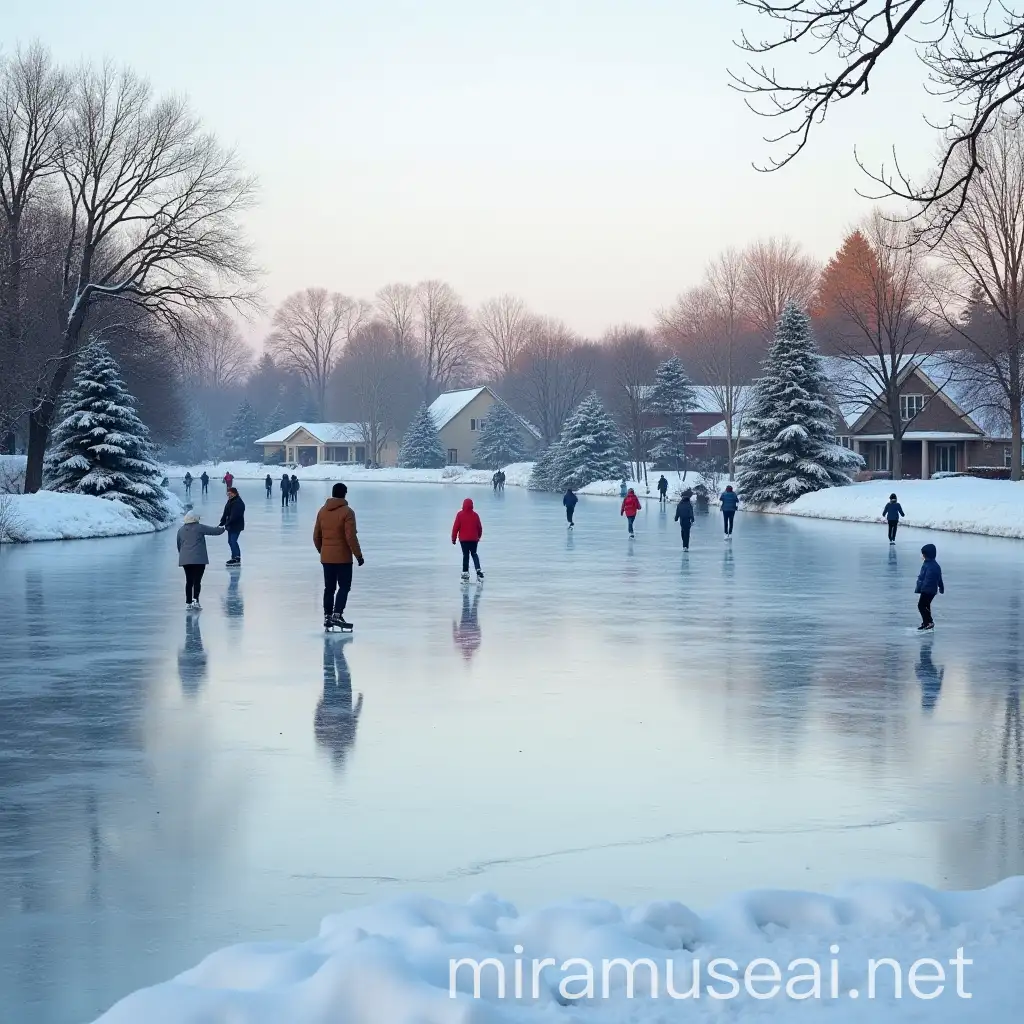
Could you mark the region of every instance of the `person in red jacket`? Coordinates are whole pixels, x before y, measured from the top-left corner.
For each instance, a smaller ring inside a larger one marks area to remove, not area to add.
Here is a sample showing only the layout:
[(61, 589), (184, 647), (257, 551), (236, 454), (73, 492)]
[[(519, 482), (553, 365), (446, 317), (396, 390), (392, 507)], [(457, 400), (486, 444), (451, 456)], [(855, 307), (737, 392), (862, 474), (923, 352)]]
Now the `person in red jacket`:
[(476, 572), (477, 579), (482, 581), (484, 577), (478, 555), (478, 543), (482, 539), (483, 529), (480, 517), (474, 510), (472, 499), (466, 498), (454, 521), (452, 531), (452, 544), (461, 543), (462, 553), (462, 582), (469, 581), (469, 559), (472, 558)]
[(627, 517), (628, 525), (628, 533), (630, 537), (634, 537), (634, 521), (638, 512), (642, 506), (633, 488), (629, 488), (627, 493), (621, 505), (620, 514)]

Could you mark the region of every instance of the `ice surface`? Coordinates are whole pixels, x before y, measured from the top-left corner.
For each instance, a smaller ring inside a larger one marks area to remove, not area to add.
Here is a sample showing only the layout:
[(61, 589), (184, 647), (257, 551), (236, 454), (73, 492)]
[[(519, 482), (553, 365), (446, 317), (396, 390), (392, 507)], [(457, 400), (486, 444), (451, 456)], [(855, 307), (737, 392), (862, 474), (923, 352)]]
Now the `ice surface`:
[[(253, 480), (239, 483), (247, 508), (241, 572), (225, 571), (226, 544), (213, 537), (198, 621), (186, 617), (173, 533), (0, 549), (0, 1003), (5, 1021), (84, 1024), (139, 987), (158, 984), (235, 942), (292, 942), (315, 934), (322, 916), (421, 892), (459, 906), (485, 889), (513, 902), (522, 914), (582, 894), (630, 907), (652, 900), (680, 900), (707, 921), (739, 891), (769, 888), (828, 891), (860, 877), (902, 877), (940, 888), (975, 889), (1024, 871), (1024, 773), (1020, 740), (1021, 613), (1024, 573), (1017, 541), (904, 529), (890, 551), (883, 526), (740, 514), (732, 543), (722, 542), (719, 515), (697, 516), (690, 555), (683, 556), (669, 508), (645, 500), (631, 545), (615, 499), (582, 497), (569, 535), (559, 497), (517, 489), (471, 491), (486, 526), (481, 552), (487, 582), (464, 595), (449, 533), (463, 487), (374, 485), (353, 478), (350, 496), (368, 561), (356, 577), (349, 613), (357, 636), (340, 648), (321, 634), (320, 576), (310, 532), (328, 485), (305, 479), (296, 505), (285, 510)], [(924, 539), (936, 540), (949, 592), (935, 601), (937, 632), (917, 638), (913, 589)], [(214, 482), (204, 503), (197, 483), (191, 495), (206, 523), (220, 518), (224, 486)], [(933, 928), (967, 928), (917, 916), (906, 941), (928, 945)], [(308, 986), (332, 985), (334, 963)]]

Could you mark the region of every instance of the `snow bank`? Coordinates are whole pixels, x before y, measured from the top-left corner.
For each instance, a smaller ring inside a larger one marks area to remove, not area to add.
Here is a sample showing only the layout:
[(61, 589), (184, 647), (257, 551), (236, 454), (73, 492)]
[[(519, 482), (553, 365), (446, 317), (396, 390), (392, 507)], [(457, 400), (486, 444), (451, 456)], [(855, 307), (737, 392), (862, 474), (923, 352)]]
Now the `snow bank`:
[(845, 521), (878, 522), (890, 493), (896, 492), (906, 515), (903, 525), (1024, 539), (1024, 484), (964, 477), (947, 477), (925, 481), (904, 481), (876, 480), (805, 494), (788, 506), (763, 509), (767, 512)]
[[(249, 1024), (538, 1024), (542, 1022), (635, 1022), (770, 1020), (779, 1024), (824, 1020), (832, 1024), (909, 1022), (1010, 1024), (1018, 1021), (1024, 990), (1019, 968), (1024, 951), (1024, 878), (1014, 878), (974, 893), (945, 893), (906, 883), (860, 883), (831, 896), (800, 892), (754, 891), (737, 895), (702, 916), (674, 900), (626, 908), (601, 900), (576, 900), (519, 915), (513, 906), (487, 894), (458, 905), (415, 895), (326, 918), (311, 941), (246, 944), (223, 949), (171, 981), (132, 994), (99, 1018), (97, 1024), (210, 1024), (215, 1021)], [(465, 957), (482, 965), (476, 996), (473, 964), (451, 968)], [(593, 970), (592, 999), (585, 1003), (587, 970)], [(696, 983), (699, 998), (680, 999)], [(521, 987), (516, 991), (517, 961), (521, 964)], [(498, 987), (501, 972), (506, 982), (503, 998)], [(636, 988), (627, 984), (630, 964)]]
[(121, 502), (87, 495), (42, 491), (32, 494), (2, 495), (5, 529), (0, 530), (0, 542), (20, 542), (110, 537), (148, 533), (165, 528), (181, 516), (184, 508), (174, 495), (168, 495), (168, 522), (157, 526), (135, 517), (130, 509)]

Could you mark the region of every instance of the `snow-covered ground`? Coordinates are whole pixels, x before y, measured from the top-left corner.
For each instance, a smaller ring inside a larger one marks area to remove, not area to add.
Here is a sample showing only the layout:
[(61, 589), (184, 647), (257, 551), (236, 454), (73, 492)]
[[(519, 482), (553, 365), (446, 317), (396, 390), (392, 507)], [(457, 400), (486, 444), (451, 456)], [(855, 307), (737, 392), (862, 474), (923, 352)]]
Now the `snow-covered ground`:
[[(438, 469), (419, 469), (385, 468), (368, 470), (358, 465), (319, 464), (306, 467), (290, 468), (286, 471), (302, 481), (329, 481), (391, 483), (421, 483), (484, 486), (491, 486), (492, 471), (472, 469), (457, 466)], [(264, 480), (268, 472), (274, 480), (276, 489), (284, 468), (252, 462), (230, 461), (207, 465), (188, 466), (164, 465), (164, 472), (176, 485), (188, 471), (197, 480), (205, 469), (211, 480), (211, 485), (220, 486), (223, 478), (229, 471), (237, 481)], [(507, 487), (528, 487), (533, 465), (531, 461), (504, 466)], [(596, 481), (581, 489), (579, 494), (619, 497), (620, 481)], [(676, 474), (669, 474), (670, 493), (678, 493), (683, 486), (694, 488), (703, 481), (700, 475), (692, 471), (687, 473), (685, 483), (681, 483)], [(658, 473), (649, 474), (649, 493), (653, 493)], [(630, 482), (642, 496), (648, 491), (647, 485)]]
[(816, 518), (862, 522), (878, 522), (890, 494), (895, 491), (906, 514), (901, 525), (1024, 539), (1024, 484), (964, 477), (952, 477), (921, 481), (875, 480), (803, 495), (790, 505), (765, 511)]
[(525, 1024), (544, 1021), (657, 1022), (692, 1020), (769, 1020), (777, 1022), (903, 1022), (1012, 1024), (1024, 1002), (1024, 878), (1012, 878), (977, 893), (943, 893), (912, 884), (870, 883), (852, 886), (835, 896), (789, 891), (743, 892), (702, 915), (675, 901), (652, 902), (628, 908), (603, 900), (574, 900), (520, 915), (512, 905), (488, 894), (458, 905), (415, 895), (325, 918), (317, 937), (305, 943), (258, 943), (225, 948), (171, 981), (132, 994), (99, 1018), (98, 1024), (203, 1024), (215, 1021), (249, 1024)]
[(169, 496), (169, 518), (166, 524), (155, 526), (147, 521), (135, 517), (130, 509), (119, 501), (84, 495), (42, 491), (32, 494), (0, 495), (4, 527), (0, 532), (0, 542), (26, 542), (111, 537), (150, 533), (173, 524), (182, 513), (182, 505), (173, 495)]

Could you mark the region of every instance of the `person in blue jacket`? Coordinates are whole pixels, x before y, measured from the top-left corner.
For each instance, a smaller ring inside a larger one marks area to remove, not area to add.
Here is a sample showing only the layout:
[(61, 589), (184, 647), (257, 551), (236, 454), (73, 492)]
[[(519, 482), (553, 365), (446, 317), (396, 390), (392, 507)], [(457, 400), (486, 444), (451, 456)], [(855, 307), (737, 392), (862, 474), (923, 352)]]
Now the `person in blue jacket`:
[(625, 498), (628, 490), (626, 480), (622, 479), (620, 482), (620, 498)]
[(936, 594), (944, 594), (944, 585), (941, 568), (936, 559), (936, 549), (935, 544), (924, 544), (921, 550), (923, 562), (917, 581), (915, 592), (919, 595), (918, 608), (922, 618), (922, 623), (918, 628), (919, 632), (934, 629), (934, 623), (931, 612), (931, 605)]
[(578, 502), (578, 498), (573, 491), (571, 487), (568, 487), (563, 498), (563, 504), (565, 508), (568, 526), (569, 530), (574, 528), (574, 510)]
[(732, 485), (727, 485), (726, 489), (720, 496), (721, 510), (722, 510), (725, 534), (727, 538), (731, 537), (735, 515), (739, 502), (738, 496), (734, 491)]
[(690, 532), (695, 519), (694, 510), (690, 500), (692, 495), (691, 490), (685, 490), (682, 495), (676, 509), (674, 521), (679, 522), (684, 552), (689, 550)]
[(890, 543), (894, 545), (900, 518), (906, 516), (898, 500), (895, 493), (889, 495), (889, 500), (882, 512), (882, 518), (886, 520), (888, 524), (888, 538)]

